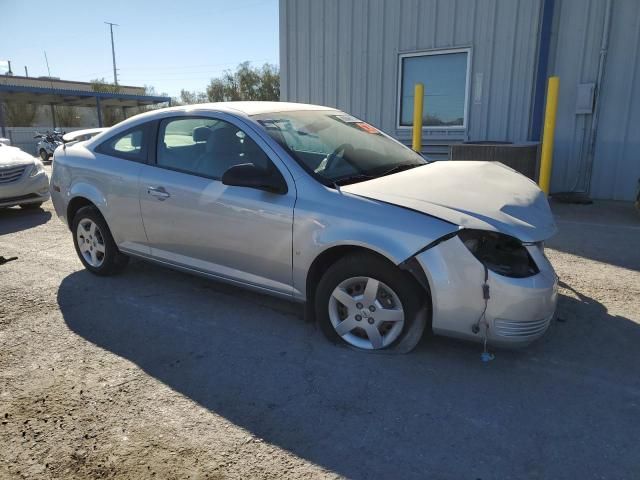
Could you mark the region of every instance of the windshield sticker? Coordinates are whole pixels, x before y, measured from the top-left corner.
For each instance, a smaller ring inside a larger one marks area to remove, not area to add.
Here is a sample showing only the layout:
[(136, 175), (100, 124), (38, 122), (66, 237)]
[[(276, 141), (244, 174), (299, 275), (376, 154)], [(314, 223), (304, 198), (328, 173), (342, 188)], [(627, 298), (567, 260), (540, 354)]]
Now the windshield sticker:
[(358, 123), (362, 121), (350, 115), (337, 115), (333, 117), (345, 123)]
[(376, 134), (380, 133), (378, 129), (367, 123), (363, 122), (360, 122), (355, 124), (356, 126), (367, 133)]

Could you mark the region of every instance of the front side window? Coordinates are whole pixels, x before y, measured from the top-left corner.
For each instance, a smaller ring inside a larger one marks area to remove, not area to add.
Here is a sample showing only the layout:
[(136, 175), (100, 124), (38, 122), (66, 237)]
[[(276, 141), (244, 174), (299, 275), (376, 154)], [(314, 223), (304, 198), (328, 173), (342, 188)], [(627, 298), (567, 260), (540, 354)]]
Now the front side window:
[(237, 164), (252, 163), (258, 167), (265, 169), (270, 167), (270, 160), (264, 152), (245, 132), (228, 122), (211, 118), (192, 117), (188, 118), (172, 118), (163, 120), (160, 124), (157, 153), (157, 166), (215, 179), (220, 179), (226, 170)]
[(261, 114), (252, 116), (266, 131), (275, 140), (293, 156), (296, 161), (321, 182), (327, 185), (352, 183), (427, 164), (423, 157), (384, 134), (374, 127), (352, 116), (336, 110), (304, 110)]
[(146, 146), (147, 132), (147, 125), (142, 125), (129, 130), (109, 139), (98, 146), (95, 150), (100, 153), (129, 160), (138, 161), (146, 161), (147, 150)]
[(414, 89), (416, 83), (422, 83), (424, 87), (423, 126), (436, 128), (465, 126), (465, 107), (467, 96), (468, 58), (469, 50), (455, 50), (453, 51), (430, 52), (426, 54), (417, 54), (404, 55), (400, 57), (400, 102), (399, 123), (400, 127), (408, 127), (413, 125)]

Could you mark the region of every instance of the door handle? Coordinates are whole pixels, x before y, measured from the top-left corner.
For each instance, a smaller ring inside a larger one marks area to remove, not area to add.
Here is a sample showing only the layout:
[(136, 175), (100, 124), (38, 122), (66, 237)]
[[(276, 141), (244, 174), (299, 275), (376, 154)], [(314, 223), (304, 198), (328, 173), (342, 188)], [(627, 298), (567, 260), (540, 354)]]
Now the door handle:
[(158, 186), (160, 187), (148, 186), (147, 189), (147, 193), (161, 201), (165, 200), (171, 196), (164, 188), (165, 187)]

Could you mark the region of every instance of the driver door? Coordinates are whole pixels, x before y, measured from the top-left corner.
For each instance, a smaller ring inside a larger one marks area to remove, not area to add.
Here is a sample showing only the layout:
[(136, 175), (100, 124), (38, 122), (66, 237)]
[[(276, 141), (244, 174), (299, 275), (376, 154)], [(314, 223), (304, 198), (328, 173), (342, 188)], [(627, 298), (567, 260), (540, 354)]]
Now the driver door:
[[(286, 295), (292, 295), (292, 232), (295, 185), (288, 171), (274, 154), (268, 156), (265, 151), (268, 147), (261, 138), (250, 134), (231, 117), (204, 117), (182, 116), (164, 119), (159, 123), (156, 153), (150, 164), (144, 166), (140, 178), (140, 203), (143, 220), (152, 256), (158, 260), (246, 285)], [(287, 194), (277, 194), (251, 188), (222, 185), (221, 175), (230, 167), (242, 163), (252, 163), (263, 168), (278, 168), (288, 185)]]

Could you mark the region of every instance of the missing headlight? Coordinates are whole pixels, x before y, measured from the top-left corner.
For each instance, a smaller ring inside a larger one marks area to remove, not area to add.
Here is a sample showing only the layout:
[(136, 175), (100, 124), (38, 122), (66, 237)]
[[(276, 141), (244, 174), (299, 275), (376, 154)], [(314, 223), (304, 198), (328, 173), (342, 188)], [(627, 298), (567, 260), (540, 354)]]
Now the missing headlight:
[(490, 270), (504, 276), (516, 278), (529, 277), (540, 272), (527, 250), (519, 240), (513, 237), (495, 232), (481, 230), (463, 229), (458, 234), (463, 243), (478, 260)]

